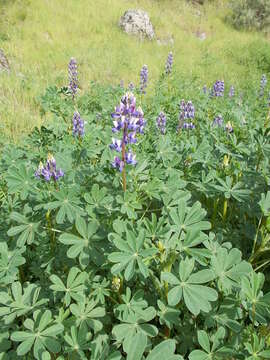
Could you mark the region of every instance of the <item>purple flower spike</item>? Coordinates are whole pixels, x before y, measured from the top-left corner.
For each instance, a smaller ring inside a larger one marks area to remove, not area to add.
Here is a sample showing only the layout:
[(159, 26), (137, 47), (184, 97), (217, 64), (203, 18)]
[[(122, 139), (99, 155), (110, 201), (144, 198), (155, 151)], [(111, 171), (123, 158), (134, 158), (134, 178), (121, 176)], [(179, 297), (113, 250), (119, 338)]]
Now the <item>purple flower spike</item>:
[(140, 73), (140, 90), (142, 94), (145, 94), (146, 93), (146, 89), (148, 80), (148, 70), (147, 65), (143, 65), (143, 66)]
[(69, 88), (72, 95), (73, 101), (74, 99), (78, 89), (78, 78), (77, 63), (76, 59), (72, 58), (71, 58), (68, 66), (69, 80)]
[(260, 86), (260, 96), (263, 97), (266, 85), (267, 85), (267, 79), (265, 74), (263, 74), (261, 79)]
[(220, 97), (224, 96), (224, 86), (225, 88), (224, 81), (222, 80), (217, 80), (213, 86), (212, 92), (212, 96), (216, 97)]
[(124, 161), (123, 161), (118, 157), (114, 157), (114, 161), (112, 162), (112, 166), (117, 169), (121, 172), (123, 171), (124, 165)]
[(55, 181), (64, 176), (64, 173), (61, 168), (57, 170), (56, 167), (56, 162), (54, 158), (51, 154), (48, 154), (48, 157), (45, 166), (40, 162), (39, 166), (36, 172), (35, 173), (35, 177), (39, 179), (41, 178), (45, 178), (43, 179), (48, 182), (49, 181), (52, 179)]
[[(178, 130), (182, 128), (183, 128), (184, 124), (186, 124), (188, 123), (184, 121), (187, 120), (194, 119), (195, 115), (195, 109), (192, 103), (192, 101), (189, 101), (185, 102), (185, 100), (182, 100), (180, 104), (180, 108), (179, 121)], [(194, 125), (191, 122), (191, 127), (185, 127), (192, 129)]]
[(83, 119), (81, 119), (79, 112), (75, 112), (73, 116), (73, 136), (74, 136), (82, 137), (83, 136), (85, 132), (84, 125), (85, 124)]
[(172, 70), (173, 62), (173, 53), (171, 52), (169, 52), (167, 60), (165, 66), (165, 72), (167, 75), (171, 74)]
[(213, 121), (212, 126), (216, 126), (221, 127), (223, 124), (223, 119), (222, 115), (218, 115), (218, 117), (217, 115)]
[(207, 86), (205, 84), (203, 87), (203, 93), (206, 94), (207, 94)]
[(230, 89), (229, 93), (229, 97), (234, 97), (235, 93), (235, 91), (234, 86), (231, 86)]
[(165, 113), (161, 111), (158, 116), (156, 120), (156, 124), (158, 129), (159, 129), (162, 135), (164, 135), (166, 131), (166, 121), (167, 121)]
[(113, 138), (110, 147), (113, 150), (122, 153), (122, 159), (116, 156), (113, 161), (112, 166), (117, 169), (121, 172), (123, 171), (123, 177), (125, 177), (125, 170), (124, 172), (125, 164), (136, 165), (136, 155), (131, 152), (130, 146), (138, 142), (136, 137), (138, 133), (142, 133), (145, 126), (146, 122), (144, 118), (144, 114), (141, 108), (136, 108), (136, 98), (131, 92), (127, 92), (124, 96), (122, 96), (120, 104), (115, 108), (115, 112), (112, 114), (113, 122), (112, 133), (121, 133), (121, 139), (117, 139)]

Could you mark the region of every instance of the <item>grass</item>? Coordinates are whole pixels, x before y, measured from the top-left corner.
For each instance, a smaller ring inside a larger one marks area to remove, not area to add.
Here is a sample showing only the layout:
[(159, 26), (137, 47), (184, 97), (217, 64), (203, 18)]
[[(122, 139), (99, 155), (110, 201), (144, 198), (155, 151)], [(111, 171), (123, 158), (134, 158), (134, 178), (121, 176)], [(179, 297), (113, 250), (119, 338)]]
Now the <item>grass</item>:
[[(173, 50), (176, 70), (179, 74), (190, 77), (200, 77), (202, 84), (210, 84), (218, 78), (223, 78), (229, 83), (238, 86), (245, 83), (247, 79), (251, 82), (257, 81), (262, 72), (270, 71), (270, 44), (259, 34), (234, 31), (225, 21), (228, 8), (225, 1), (215, 5), (211, 2), (203, 7), (191, 5), (183, 0), (137, 0), (133, 1), (123, 0), (65, 0), (64, 5), (62, 0), (0, 0), (0, 12), (4, 12), (4, 21), (0, 26), (0, 48), (4, 49), (10, 61), (12, 72), (10, 76), (0, 74), (0, 109), (1, 117), (0, 132), (7, 138), (17, 142), (23, 133), (30, 131), (35, 125), (39, 125), (47, 119), (40, 116), (37, 98), (48, 85), (56, 84), (60, 86), (67, 84), (67, 65), (71, 56), (76, 57), (79, 63), (80, 81), (82, 91), (88, 87), (91, 79), (107, 83), (119, 83), (120, 80), (138, 82), (138, 73), (145, 62), (148, 66), (151, 80), (156, 80), (162, 70), (169, 50)], [(140, 41), (121, 32), (117, 25), (120, 16), (127, 8), (142, 8), (149, 12), (158, 38), (174, 37), (174, 45), (159, 46), (156, 42)], [(269, 63), (269, 68), (264, 69), (265, 61), (261, 65), (261, 60), (256, 58), (257, 48), (260, 48)], [(193, 34), (197, 31), (207, 32), (207, 39), (203, 42)]]

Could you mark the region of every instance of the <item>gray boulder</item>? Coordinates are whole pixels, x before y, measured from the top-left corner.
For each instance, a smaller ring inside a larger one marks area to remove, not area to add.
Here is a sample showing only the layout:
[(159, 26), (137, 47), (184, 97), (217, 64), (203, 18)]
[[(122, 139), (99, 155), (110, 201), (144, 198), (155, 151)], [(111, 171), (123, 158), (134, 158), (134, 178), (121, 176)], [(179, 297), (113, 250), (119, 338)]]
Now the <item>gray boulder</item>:
[(128, 34), (140, 36), (138, 37), (142, 38), (146, 37), (152, 40), (155, 36), (155, 33), (148, 14), (144, 11), (139, 9), (137, 10), (127, 10), (121, 18), (120, 17), (119, 25), (122, 30)]
[(10, 72), (10, 67), (7, 59), (2, 49), (0, 49), (0, 73), (6, 71), (6, 72)]

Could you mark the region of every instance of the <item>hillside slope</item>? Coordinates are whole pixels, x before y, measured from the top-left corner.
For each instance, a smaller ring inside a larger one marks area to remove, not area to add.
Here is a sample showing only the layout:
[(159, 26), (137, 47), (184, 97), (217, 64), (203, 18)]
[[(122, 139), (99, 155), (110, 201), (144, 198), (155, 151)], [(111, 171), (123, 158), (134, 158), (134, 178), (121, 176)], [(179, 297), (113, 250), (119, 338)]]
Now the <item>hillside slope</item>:
[[(63, 85), (67, 83), (67, 65), (71, 56), (75, 56), (79, 63), (81, 89), (88, 88), (90, 80), (117, 83), (121, 80), (137, 82), (140, 69), (145, 62), (148, 66), (151, 80), (157, 79), (164, 66), (168, 51), (173, 50), (176, 71), (183, 76), (200, 77), (202, 84), (209, 84), (217, 78), (223, 78), (234, 85), (243, 84), (247, 79), (251, 82), (258, 80), (262, 73), (270, 71), (270, 44), (259, 34), (234, 31), (225, 20), (228, 9), (226, 2), (212, 2), (204, 6), (195, 6), (182, 0), (79, 0), (18, 0), (2, 2), (2, 10), (0, 30), (0, 48), (4, 49), (11, 63), (12, 72), (10, 76), (0, 75), (0, 108), (1, 118), (0, 131), (16, 140), (22, 132), (26, 132), (42, 121), (35, 98), (42, 93), (47, 86), (52, 84)], [(160, 45), (156, 42), (140, 41), (124, 34), (119, 30), (117, 23), (121, 15), (127, 8), (141, 8), (148, 11), (156, 31), (157, 37), (164, 39), (172, 37), (175, 44)], [(202, 32), (206, 32), (206, 40), (202, 41), (195, 34)]]

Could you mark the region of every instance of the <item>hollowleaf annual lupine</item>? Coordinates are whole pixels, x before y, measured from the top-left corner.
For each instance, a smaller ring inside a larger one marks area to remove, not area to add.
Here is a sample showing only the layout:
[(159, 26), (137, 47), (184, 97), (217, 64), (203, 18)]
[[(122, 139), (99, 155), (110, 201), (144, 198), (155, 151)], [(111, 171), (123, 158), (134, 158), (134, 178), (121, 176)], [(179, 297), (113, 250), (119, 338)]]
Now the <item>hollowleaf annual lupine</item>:
[(165, 66), (165, 72), (167, 75), (171, 74), (172, 70), (173, 62), (173, 53), (171, 52), (169, 52)]
[(166, 131), (166, 123), (167, 119), (166, 118), (166, 114), (162, 111), (161, 111), (158, 116), (156, 120), (156, 125), (158, 129), (159, 129), (161, 134), (164, 135)]
[(40, 179), (41, 178), (48, 182), (51, 180), (55, 181), (55, 182), (65, 175), (61, 168), (59, 169), (56, 168), (56, 161), (52, 154), (48, 154), (47, 160), (45, 166), (41, 161), (35, 173), (35, 177)]
[(212, 125), (214, 126), (221, 127), (223, 124), (223, 119), (222, 115), (217, 115), (213, 121)]
[(185, 120), (193, 120), (195, 116), (195, 108), (191, 100), (188, 101), (182, 100), (180, 104), (179, 105), (180, 109), (179, 118), (178, 131), (181, 129), (194, 129), (195, 127), (196, 126), (192, 123), (194, 122), (188, 122)]
[(75, 58), (71, 58), (68, 66), (69, 82), (69, 89), (71, 93), (73, 101), (74, 101), (76, 95), (78, 90), (78, 84), (79, 86), (78, 79), (78, 75), (77, 62)]
[(81, 117), (80, 113), (77, 111), (75, 111), (73, 117), (73, 136), (78, 137), (80, 138), (84, 136), (85, 130), (85, 123), (83, 119)]
[(114, 162), (113, 160), (112, 166), (117, 169), (122, 173), (123, 186), (123, 190), (126, 191), (126, 164), (130, 165), (135, 166), (137, 162), (136, 159), (136, 155), (131, 151), (131, 146), (137, 142), (137, 133), (143, 134), (144, 127), (146, 123), (142, 109), (140, 107), (136, 108), (136, 99), (132, 92), (127, 92), (121, 99), (120, 103), (112, 114), (113, 121), (113, 125), (112, 132), (120, 135), (120, 139), (112, 137), (112, 142), (110, 146), (111, 150), (118, 152), (120, 155), (114, 157)]
[(263, 74), (261, 78), (260, 85), (260, 97), (263, 97), (266, 85), (267, 85), (267, 78), (265, 74)]
[(147, 65), (143, 65), (143, 66), (140, 73), (140, 90), (141, 94), (145, 94), (146, 92), (147, 85), (148, 81), (148, 69)]
[(235, 89), (234, 86), (231, 86), (229, 92), (229, 97), (234, 97), (235, 93)]
[(223, 80), (217, 80), (214, 84), (213, 86), (211, 95), (214, 97), (220, 97), (224, 96), (224, 91), (225, 87), (224, 82)]

